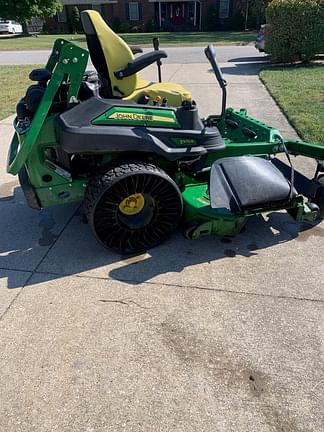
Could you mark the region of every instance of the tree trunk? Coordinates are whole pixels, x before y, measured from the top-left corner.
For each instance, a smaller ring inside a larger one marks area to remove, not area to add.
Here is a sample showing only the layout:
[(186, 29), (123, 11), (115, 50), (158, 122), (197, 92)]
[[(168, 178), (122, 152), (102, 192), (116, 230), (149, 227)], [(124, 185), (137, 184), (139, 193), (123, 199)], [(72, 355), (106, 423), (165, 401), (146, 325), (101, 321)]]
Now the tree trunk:
[(245, 17), (245, 31), (248, 30), (248, 26), (249, 10), (249, 0), (246, 0), (246, 4)]
[(28, 28), (27, 26), (27, 22), (25, 21), (23, 21), (22, 24), (23, 35), (25, 36), (29, 36)]

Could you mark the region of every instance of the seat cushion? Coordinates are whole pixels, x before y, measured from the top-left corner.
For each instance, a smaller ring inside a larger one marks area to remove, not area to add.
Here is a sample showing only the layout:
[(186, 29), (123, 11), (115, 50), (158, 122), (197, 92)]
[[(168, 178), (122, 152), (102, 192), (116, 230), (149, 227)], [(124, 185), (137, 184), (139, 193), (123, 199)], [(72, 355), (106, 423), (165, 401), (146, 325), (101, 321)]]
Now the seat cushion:
[(294, 187), (291, 191), (291, 185), (279, 170), (268, 160), (262, 158), (250, 156), (236, 157), (224, 158), (217, 161), (212, 165), (210, 179), (210, 193), (211, 207), (225, 209), (232, 213), (241, 212), (245, 210), (278, 206), (289, 201), (292, 191), (292, 196), (296, 197), (297, 193)]
[(123, 100), (132, 100), (136, 102), (144, 94), (149, 96), (149, 103), (152, 104), (156, 97), (159, 96), (163, 99), (167, 99), (168, 106), (172, 106), (176, 107), (180, 106), (184, 100), (191, 100), (192, 97), (190, 92), (181, 85), (176, 83), (169, 82), (159, 83), (151, 83), (148, 81), (143, 80), (139, 80), (139, 84), (134, 92)]

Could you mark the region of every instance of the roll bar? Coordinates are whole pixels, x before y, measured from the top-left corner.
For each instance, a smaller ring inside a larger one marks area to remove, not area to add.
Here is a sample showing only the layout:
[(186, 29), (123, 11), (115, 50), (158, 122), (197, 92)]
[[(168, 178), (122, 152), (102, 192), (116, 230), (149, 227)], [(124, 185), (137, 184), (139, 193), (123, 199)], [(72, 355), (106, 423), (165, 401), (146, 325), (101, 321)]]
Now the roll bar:
[(220, 115), (212, 115), (208, 117), (207, 121), (213, 122), (211, 120), (219, 120), (223, 118), (225, 113), (227, 100), (227, 88), (226, 90), (227, 82), (223, 76), (220, 68), (217, 61), (216, 54), (216, 50), (213, 45), (209, 45), (205, 48), (204, 52), (212, 67), (213, 71), (222, 91), (222, 110)]

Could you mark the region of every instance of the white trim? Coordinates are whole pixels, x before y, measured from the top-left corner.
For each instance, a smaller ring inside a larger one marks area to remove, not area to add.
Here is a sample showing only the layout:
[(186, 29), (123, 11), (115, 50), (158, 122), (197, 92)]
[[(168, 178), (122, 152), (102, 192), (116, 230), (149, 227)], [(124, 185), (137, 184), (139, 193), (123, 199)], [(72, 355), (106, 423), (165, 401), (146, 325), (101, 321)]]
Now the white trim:
[(187, 2), (191, 2), (194, 0), (178, 0), (180, 1), (174, 0), (148, 0), (149, 3), (155, 3), (159, 2), (164, 3), (178, 3)]
[(64, 5), (83, 5), (87, 4), (96, 5), (108, 4), (115, 3), (118, 1), (116, 0), (60, 0), (61, 4)]

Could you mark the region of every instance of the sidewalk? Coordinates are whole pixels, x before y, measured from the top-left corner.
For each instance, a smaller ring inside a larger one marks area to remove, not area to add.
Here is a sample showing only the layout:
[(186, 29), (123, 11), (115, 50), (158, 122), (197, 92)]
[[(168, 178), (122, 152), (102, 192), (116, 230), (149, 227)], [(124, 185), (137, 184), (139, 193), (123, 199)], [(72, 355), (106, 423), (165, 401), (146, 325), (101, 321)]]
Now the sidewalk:
[[(187, 241), (179, 233), (163, 245), (135, 258), (123, 259), (99, 246), (84, 223), (77, 204), (38, 212), (28, 209), (16, 179), (5, 174), (5, 160), (12, 130), (8, 119), (0, 123), (0, 429), (7, 432), (101, 432), (106, 431), (169, 432), (320, 432), (324, 426), (324, 287), (323, 282), (324, 224), (304, 232), (283, 212), (253, 219), (243, 234), (234, 239), (204, 238), (197, 241)], [(255, 67), (227, 63), (222, 65), (229, 84), (229, 106), (248, 108), (251, 114), (278, 127), (287, 136), (294, 137), (295, 133), (258, 79)], [(204, 116), (220, 108), (215, 80), (207, 64), (178, 65), (172, 64), (164, 66), (164, 79), (184, 83), (193, 93)], [(310, 162), (303, 159), (297, 163), (307, 171), (313, 168)], [(153, 67), (145, 72), (145, 78), (154, 79), (156, 71)]]

